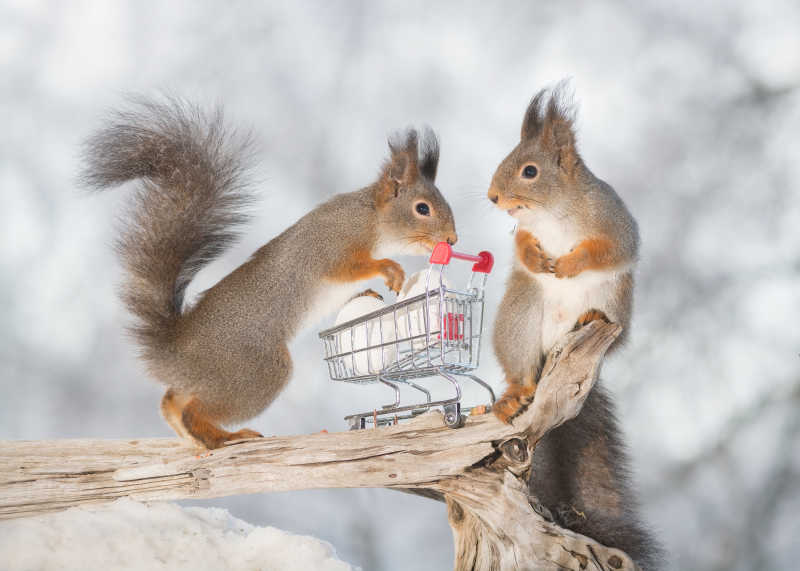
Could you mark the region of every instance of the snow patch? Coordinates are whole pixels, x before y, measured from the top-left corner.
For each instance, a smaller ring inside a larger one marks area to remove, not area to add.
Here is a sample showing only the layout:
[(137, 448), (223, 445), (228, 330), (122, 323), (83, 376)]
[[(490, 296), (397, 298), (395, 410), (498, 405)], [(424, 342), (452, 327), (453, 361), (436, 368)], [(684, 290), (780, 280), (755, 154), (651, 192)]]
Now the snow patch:
[(0, 522), (0, 568), (8, 571), (42, 569), (76, 570), (97, 569), (156, 570), (190, 569), (195, 571), (227, 569), (236, 570), (301, 570), (341, 571), (357, 569), (337, 558), (334, 548), (328, 543), (313, 537), (292, 534), (272, 527), (256, 527), (236, 518), (226, 510), (218, 508), (185, 508), (169, 503), (141, 503), (125, 498), (100, 507), (77, 507), (58, 513)]

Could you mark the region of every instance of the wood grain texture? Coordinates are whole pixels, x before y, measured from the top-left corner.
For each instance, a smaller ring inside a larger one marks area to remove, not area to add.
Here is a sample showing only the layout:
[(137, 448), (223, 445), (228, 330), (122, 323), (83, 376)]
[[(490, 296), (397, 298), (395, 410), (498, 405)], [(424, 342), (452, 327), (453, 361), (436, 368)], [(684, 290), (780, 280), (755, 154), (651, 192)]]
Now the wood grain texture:
[(380, 487), (410, 491), (445, 498), (456, 547), (455, 569), (637, 569), (628, 555), (550, 523), (526, 486), (534, 445), (550, 430), (577, 415), (596, 380), (603, 355), (621, 331), (617, 325), (597, 321), (567, 335), (548, 356), (533, 404), (509, 425), (490, 414), (469, 417), (461, 429), (446, 428), (439, 412), (429, 413), (397, 426), (339, 433), (273, 437), (243, 441), (218, 449), (201, 452), (178, 439), (0, 441), (0, 519), (29, 516), (82, 504), (107, 502), (124, 496), (142, 501), (211, 498), (239, 494), (322, 488)]

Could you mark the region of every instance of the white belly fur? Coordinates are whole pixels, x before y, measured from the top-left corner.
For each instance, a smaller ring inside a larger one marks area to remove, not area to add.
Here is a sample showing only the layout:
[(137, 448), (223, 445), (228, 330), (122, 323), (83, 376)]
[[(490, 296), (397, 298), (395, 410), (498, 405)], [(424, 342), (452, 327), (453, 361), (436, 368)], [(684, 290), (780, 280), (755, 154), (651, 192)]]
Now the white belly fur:
[(298, 332), (310, 327), (317, 325), (326, 317), (339, 311), (345, 303), (359, 291), (359, 286), (363, 286), (362, 282), (335, 282), (324, 280), (323, 281), (311, 303), (298, 329)]
[[(619, 280), (631, 269), (629, 264), (609, 270), (587, 270), (572, 278), (556, 278), (554, 274), (532, 273), (528, 272), (540, 285), (543, 302), (542, 327), (542, 349), (546, 353), (551, 349), (558, 339), (573, 328), (579, 316), (591, 309), (603, 311), (611, 321), (618, 321), (614, 300)], [(557, 215), (541, 208), (535, 208), (518, 214), (519, 227), (530, 232), (538, 239), (546, 253), (554, 259), (569, 253), (584, 237), (571, 225)], [(517, 261), (517, 266), (525, 267)]]
[(596, 309), (604, 312), (611, 321), (618, 321), (614, 300), (618, 282), (626, 272), (627, 268), (601, 271), (594, 270), (586, 271), (572, 278), (557, 278), (551, 274), (531, 274), (540, 285), (543, 302), (542, 326), (542, 349), (546, 354), (562, 336), (572, 329), (580, 316), (590, 309)]
[(571, 249), (581, 241), (582, 236), (560, 217), (542, 209), (538, 208), (524, 211), (517, 216), (520, 228), (528, 231), (537, 238), (548, 256), (556, 258), (568, 253)]

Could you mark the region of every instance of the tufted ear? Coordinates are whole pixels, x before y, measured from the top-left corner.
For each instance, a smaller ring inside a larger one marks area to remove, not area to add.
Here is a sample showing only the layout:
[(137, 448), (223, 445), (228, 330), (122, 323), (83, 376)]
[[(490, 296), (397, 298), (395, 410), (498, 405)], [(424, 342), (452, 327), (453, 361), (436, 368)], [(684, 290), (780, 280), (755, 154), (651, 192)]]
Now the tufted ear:
[(531, 140), (537, 137), (540, 133), (542, 125), (542, 112), (543, 102), (548, 94), (548, 89), (543, 89), (536, 94), (531, 100), (526, 111), (521, 128), (521, 141)]
[(419, 167), (419, 171), (421, 175), (433, 183), (436, 177), (438, 166), (440, 149), (437, 137), (431, 128), (426, 126), (423, 131), (422, 140), (422, 146)]
[(546, 121), (543, 136), (543, 142), (546, 146), (551, 148), (556, 156), (558, 165), (563, 173), (570, 177), (574, 175), (580, 161), (580, 157), (577, 150), (576, 139), (573, 128), (572, 120), (561, 117), (555, 117)]
[(554, 154), (562, 173), (568, 176), (573, 176), (581, 160), (577, 150), (576, 137), (573, 129), (575, 112), (572, 100), (572, 94), (567, 81), (561, 81), (553, 90), (542, 90), (533, 97), (526, 111), (521, 130), (521, 142), (538, 140), (541, 148)]
[(403, 136), (395, 135), (389, 139), (389, 146), (391, 154), (390, 159), (385, 163), (377, 191), (379, 202), (384, 202), (398, 196), (401, 187), (414, 184), (420, 175), (418, 155), (418, 136), (416, 130), (408, 129)]

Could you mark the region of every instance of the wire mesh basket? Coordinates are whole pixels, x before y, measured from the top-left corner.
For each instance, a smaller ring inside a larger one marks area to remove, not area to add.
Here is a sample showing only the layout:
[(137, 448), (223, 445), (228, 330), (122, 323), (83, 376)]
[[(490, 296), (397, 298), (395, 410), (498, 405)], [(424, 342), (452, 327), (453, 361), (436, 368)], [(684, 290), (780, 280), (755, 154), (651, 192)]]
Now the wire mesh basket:
[[(472, 373), (479, 365), (483, 320), (485, 283), (493, 265), (493, 256), (488, 252), (481, 252), (476, 256), (454, 252), (449, 244), (442, 242), (435, 247), (430, 258), (430, 266), (424, 276), (426, 281), (424, 292), (320, 332), (330, 377), (334, 381), (360, 384), (380, 383), (394, 390), (394, 401), (371, 411), (345, 416), (351, 428), (364, 428), (368, 422), (378, 426), (413, 417), (435, 407), (442, 407), (447, 426), (458, 426), (462, 423), (461, 381), (466, 380), (476, 383), (488, 392), (490, 401), (494, 403), (494, 394), (490, 386)], [(464, 289), (453, 288), (445, 278), (445, 272), (452, 258), (474, 262), (468, 283)], [(440, 377), (449, 382), (454, 396), (434, 401), (424, 379)], [(404, 385), (424, 395), (424, 400), (410, 404), (401, 404), (401, 389)]]

